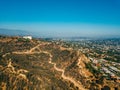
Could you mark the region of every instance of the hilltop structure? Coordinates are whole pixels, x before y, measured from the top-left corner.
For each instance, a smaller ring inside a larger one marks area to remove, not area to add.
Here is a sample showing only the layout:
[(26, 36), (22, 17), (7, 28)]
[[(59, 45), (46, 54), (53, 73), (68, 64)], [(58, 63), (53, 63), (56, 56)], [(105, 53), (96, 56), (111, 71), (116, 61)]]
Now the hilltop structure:
[(32, 37), (33, 36), (23, 36), (24, 39), (30, 39), (31, 41)]

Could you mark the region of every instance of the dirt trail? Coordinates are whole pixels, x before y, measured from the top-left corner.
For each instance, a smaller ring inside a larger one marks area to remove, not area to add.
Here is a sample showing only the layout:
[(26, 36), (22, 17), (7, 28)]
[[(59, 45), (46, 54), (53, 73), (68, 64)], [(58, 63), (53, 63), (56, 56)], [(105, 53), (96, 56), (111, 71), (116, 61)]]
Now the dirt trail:
[(38, 44), (38, 45), (30, 49), (30, 50), (18, 52), (19, 51), (15, 52), (13, 52), (11, 53), (18, 54), (30, 54), (41, 53), (39, 52), (33, 52), (37, 47), (38, 49), (41, 44)]
[[(77, 87), (80, 89), (78, 90), (86, 90), (82, 85), (82, 84), (76, 81), (72, 78), (68, 76), (65, 76), (65, 70), (63, 69), (58, 68), (56, 65), (56, 63), (53, 63), (52, 60), (52, 56), (49, 52), (47, 53), (51, 56), (50, 57), (49, 63), (54, 65), (54, 69), (57, 71), (62, 72), (61, 78), (62, 76), (62, 78), (71, 82)], [(79, 63), (79, 62), (78, 61), (78, 63)]]
[[(62, 78), (71, 82), (77, 87), (80, 89), (78, 90), (86, 90), (82, 85), (80, 82), (78, 82), (72, 78), (68, 76), (65, 76), (65, 70), (63, 69), (58, 68), (56, 65), (57, 64), (52, 62), (52, 57), (54, 56), (50, 55), (52, 54), (46, 51), (41, 51), (33, 52), (37, 47), (38, 49), (41, 44), (40, 44), (36, 46), (27, 51), (19, 52), (12, 52), (15, 54), (29, 54), (40, 53), (44, 53), (49, 55), (50, 56), (49, 63), (53, 65), (54, 65), (54, 69), (57, 71), (62, 72), (61, 76)], [(78, 63), (79, 65), (79, 62)]]
[(10, 54), (11, 53), (4, 53), (6, 54), (2, 55), (3, 58)]
[[(38, 44), (38, 45), (34, 47), (29, 50), (25, 51), (19, 51), (13, 52), (11, 53), (18, 54), (38, 54), (42, 52), (47, 53), (45, 51), (41, 51), (39, 48), (40, 45), (44, 45), (49, 44), (51, 43), (44, 43), (42, 44)], [(35, 49), (39, 49), (39, 51), (34, 51)]]
[(30, 53), (34, 50), (40, 46), (40, 44), (38, 44), (38, 45), (34, 47), (29, 50)]
[(81, 57), (79, 57), (78, 60), (77, 66), (81, 69), (83, 68), (80, 66), (81, 62)]

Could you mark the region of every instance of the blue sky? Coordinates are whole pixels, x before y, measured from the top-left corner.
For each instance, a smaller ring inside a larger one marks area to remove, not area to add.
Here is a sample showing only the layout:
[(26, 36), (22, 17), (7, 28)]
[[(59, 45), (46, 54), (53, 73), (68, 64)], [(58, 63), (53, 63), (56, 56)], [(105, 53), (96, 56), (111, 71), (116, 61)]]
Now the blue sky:
[(0, 28), (17, 29), (36, 32), (38, 35), (38, 33), (48, 36), (46, 35), (53, 36), (120, 36), (120, 0), (0, 0)]

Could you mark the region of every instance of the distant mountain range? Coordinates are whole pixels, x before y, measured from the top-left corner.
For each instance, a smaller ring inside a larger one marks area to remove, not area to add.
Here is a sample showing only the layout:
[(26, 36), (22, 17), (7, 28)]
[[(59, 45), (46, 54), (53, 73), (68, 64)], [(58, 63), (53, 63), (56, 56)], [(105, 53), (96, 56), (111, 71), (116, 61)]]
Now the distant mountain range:
[(0, 34), (3, 35), (14, 36), (18, 36), (31, 35), (31, 32), (26, 31), (22, 30), (18, 30), (6, 29), (0, 28)]
[(93, 39), (91, 40), (96, 39), (106, 39), (115, 38), (119, 38), (120, 40), (120, 36), (114, 36), (108, 37), (110, 36), (106, 37), (105, 36), (103, 37), (84, 37), (76, 36), (72, 37), (74, 36), (68, 37), (50, 37), (46, 35), (42, 34), (44, 33), (32, 32), (24, 30), (20, 30), (10, 29), (0, 28), (0, 35), (4, 35), (13, 36), (19, 36), (30, 35), (34, 37), (41, 38), (43, 38), (51, 40), (57, 40), (61, 39), (64, 40), (68, 40), (75, 41), (84, 40)]

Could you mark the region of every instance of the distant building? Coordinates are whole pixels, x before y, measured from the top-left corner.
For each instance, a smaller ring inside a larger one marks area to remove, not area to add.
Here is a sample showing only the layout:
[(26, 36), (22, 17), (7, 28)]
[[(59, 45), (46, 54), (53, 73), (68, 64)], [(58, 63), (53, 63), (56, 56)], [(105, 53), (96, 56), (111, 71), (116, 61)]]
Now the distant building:
[(24, 39), (30, 39), (31, 41), (32, 37), (33, 36), (23, 36)]

